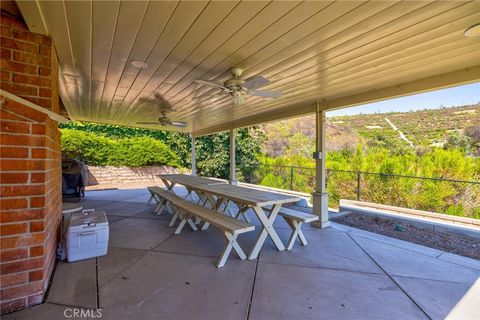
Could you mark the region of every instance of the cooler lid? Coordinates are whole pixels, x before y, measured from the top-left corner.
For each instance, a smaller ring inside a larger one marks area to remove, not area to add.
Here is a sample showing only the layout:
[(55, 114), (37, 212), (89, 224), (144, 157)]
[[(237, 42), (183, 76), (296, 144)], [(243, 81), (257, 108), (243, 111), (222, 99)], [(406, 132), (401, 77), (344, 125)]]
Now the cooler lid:
[(69, 232), (73, 232), (80, 231), (87, 229), (95, 229), (108, 227), (108, 221), (106, 215), (104, 211), (88, 211), (84, 212), (73, 213), (71, 216), (70, 223), (68, 229)]

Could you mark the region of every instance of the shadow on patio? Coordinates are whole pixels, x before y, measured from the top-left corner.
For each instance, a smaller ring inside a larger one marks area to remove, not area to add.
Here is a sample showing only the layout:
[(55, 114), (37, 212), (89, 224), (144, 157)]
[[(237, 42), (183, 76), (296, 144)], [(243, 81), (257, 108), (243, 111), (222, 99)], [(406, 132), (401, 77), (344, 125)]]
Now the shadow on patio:
[[(232, 256), (223, 269), (217, 269), (214, 264), (224, 244), (223, 236), (213, 228), (200, 232), (193, 232), (187, 229), (180, 235), (173, 235), (173, 229), (167, 227), (169, 216), (152, 214), (153, 204), (147, 204), (149, 194), (146, 189), (88, 191), (83, 207), (106, 211), (110, 225), (110, 248), (107, 256), (71, 263), (58, 262), (49, 293), (44, 304), (8, 315), (1, 319), (59, 319), (72, 314), (70, 307), (89, 309), (100, 309), (104, 319), (306, 319), (318, 318), (329, 319), (444, 319), (463, 298), (467, 307), (457, 311), (465, 318), (475, 318), (479, 313), (478, 297), (480, 293), (479, 283), (474, 284), (480, 274), (480, 262), (440, 251), (332, 223), (332, 227), (323, 230), (304, 227), (309, 244), (303, 248), (297, 243), (291, 252), (277, 252), (268, 239), (259, 258), (253, 261), (241, 261)], [(240, 244), (248, 250), (258, 234), (257, 232), (238, 237)], [(277, 219), (279, 234), (284, 242), (288, 239), (289, 229)]]

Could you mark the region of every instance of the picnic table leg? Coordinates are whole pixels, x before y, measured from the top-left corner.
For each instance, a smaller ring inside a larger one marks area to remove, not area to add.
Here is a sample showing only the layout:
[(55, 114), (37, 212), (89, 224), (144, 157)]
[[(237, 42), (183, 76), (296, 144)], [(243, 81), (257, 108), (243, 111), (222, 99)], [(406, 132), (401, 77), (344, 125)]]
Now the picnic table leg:
[[(206, 194), (205, 195), (207, 198), (209, 204), (211, 205), (212, 209), (212, 210), (217, 211), (224, 199), (222, 198), (217, 198), (217, 201), (212, 195)], [(203, 226), (201, 228), (202, 231), (207, 229), (208, 228), (210, 224), (208, 222), (204, 222)]]
[(296, 239), (298, 237), (302, 245), (307, 245), (307, 242), (302, 231), (301, 230), (302, 222), (297, 221), (292, 219), (289, 219), (284, 217), (285, 220), (289, 225), (292, 231), (288, 242), (286, 250), (288, 251), (292, 249)]
[(169, 182), (169, 181), (165, 179), (161, 179), (164, 185), (167, 187), (167, 191), (172, 191), (176, 183), (174, 182)]
[(235, 218), (239, 219), (238, 218), (240, 214), (242, 214), (244, 218), (247, 223), (251, 223), (251, 221), (246, 212), (249, 208), (248, 206), (239, 205), (237, 202), (236, 205), (239, 210), (236, 215)]
[(237, 241), (237, 235), (234, 235), (228, 232), (224, 232), (224, 234), (228, 241), (228, 243), (224, 251), (219, 259), (217, 263), (217, 268), (223, 267), (231, 252), (233, 248), (234, 249), (236, 253), (241, 260), (245, 260), (246, 256), (244, 252), (241, 248)]
[(257, 206), (252, 208), (261, 222), (263, 227), (261, 232), (249, 256), (250, 261), (257, 258), (260, 250), (264, 243), (268, 234), (278, 251), (282, 251), (286, 249), (285, 248), (277, 233), (273, 227), (273, 223), (275, 220), (281, 207), (281, 204), (277, 204), (272, 207), (271, 215), (268, 218), (265, 212), (262, 208)]

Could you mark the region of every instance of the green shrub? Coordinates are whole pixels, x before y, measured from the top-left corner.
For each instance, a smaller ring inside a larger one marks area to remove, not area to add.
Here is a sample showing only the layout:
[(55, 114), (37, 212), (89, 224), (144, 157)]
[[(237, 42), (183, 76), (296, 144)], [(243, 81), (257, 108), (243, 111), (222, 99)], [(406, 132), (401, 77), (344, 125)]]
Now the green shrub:
[(73, 158), (78, 159), (89, 165), (108, 165), (109, 152), (111, 151), (112, 139), (107, 138), (102, 135), (100, 135), (88, 132), (84, 132), (71, 129), (62, 129), (61, 144), (63, 157)]
[(120, 139), (116, 141), (109, 157), (109, 164), (116, 166), (130, 166), (135, 167), (162, 164), (177, 167), (178, 165), (178, 157), (162, 142), (150, 137), (137, 137), (133, 138)]
[(153, 165), (166, 165), (178, 167), (178, 156), (168, 147), (162, 142), (150, 137), (138, 137), (119, 139), (108, 138), (102, 134), (88, 132), (70, 129), (61, 129), (62, 135), (62, 156), (66, 157), (78, 159), (89, 165), (95, 165), (102, 166), (106, 165), (135, 167)]

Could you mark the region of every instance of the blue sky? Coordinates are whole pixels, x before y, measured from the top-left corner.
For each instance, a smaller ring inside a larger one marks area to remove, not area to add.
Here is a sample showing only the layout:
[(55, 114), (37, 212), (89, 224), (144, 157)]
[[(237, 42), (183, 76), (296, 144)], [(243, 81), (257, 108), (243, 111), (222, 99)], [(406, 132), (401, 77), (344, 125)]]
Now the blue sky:
[(455, 87), (419, 94), (399, 98), (348, 108), (327, 112), (327, 116), (352, 115), (363, 113), (372, 113), (398, 111), (403, 112), (426, 109), (430, 109), (460, 105), (472, 104), (480, 102), (480, 82), (477, 83)]

